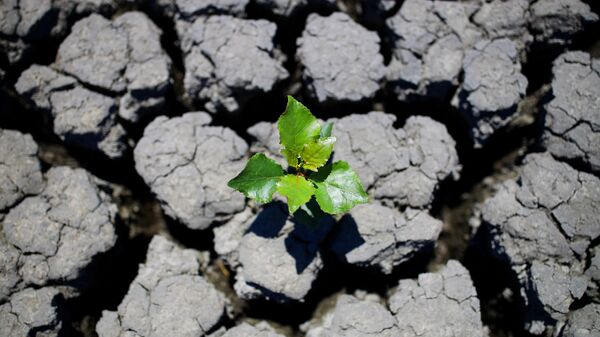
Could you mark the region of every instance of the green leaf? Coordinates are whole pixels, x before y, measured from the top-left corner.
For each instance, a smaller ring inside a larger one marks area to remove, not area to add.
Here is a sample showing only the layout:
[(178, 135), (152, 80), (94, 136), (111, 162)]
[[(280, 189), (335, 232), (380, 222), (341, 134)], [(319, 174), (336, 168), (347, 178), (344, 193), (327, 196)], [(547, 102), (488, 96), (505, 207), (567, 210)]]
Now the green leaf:
[(308, 170), (315, 171), (319, 168), (326, 164), (328, 160), (331, 155), (335, 141), (336, 141), (335, 137), (327, 137), (313, 141), (305, 146), (300, 156), (301, 158), (301, 167)]
[(328, 122), (324, 124), (321, 129), (320, 136), (322, 138), (330, 137), (331, 136), (333, 127), (333, 123), (332, 122)]
[(315, 194), (318, 203), (323, 211), (330, 214), (336, 214), (345, 213), (358, 204), (367, 203), (369, 199), (357, 174), (352, 170), (347, 162), (343, 161), (339, 161), (334, 163), (326, 165), (321, 169), (312, 177), (317, 187)]
[(228, 182), (228, 186), (242, 192), (246, 197), (255, 199), (259, 202), (264, 203), (270, 202), (275, 191), (278, 182), (284, 174), (282, 167), (273, 160), (267, 157), (263, 154), (259, 153), (250, 158), (250, 159), (240, 174)]
[(289, 174), (280, 179), (277, 185), (277, 191), (282, 195), (286, 197), (290, 214), (294, 213), (301, 206), (308, 202), (314, 193), (315, 192), (315, 188), (312, 183), (301, 176)]
[(285, 111), (278, 120), (278, 128), (280, 136), (280, 143), (282, 147), (281, 151), (287, 160), (289, 165), (297, 168), (299, 164), (299, 158), (305, 145), (314, 141), (319, 137), (321, 129), (320, 123), (318, 121), (307, 108), (291, 96), (288, 96), (288, 103)]

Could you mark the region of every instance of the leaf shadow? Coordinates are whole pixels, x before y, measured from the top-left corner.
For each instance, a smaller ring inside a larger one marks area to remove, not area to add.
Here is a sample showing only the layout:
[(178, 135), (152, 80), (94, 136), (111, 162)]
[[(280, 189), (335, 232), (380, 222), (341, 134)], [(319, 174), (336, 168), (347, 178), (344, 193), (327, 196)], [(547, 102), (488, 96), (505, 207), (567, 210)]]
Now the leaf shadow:
[(346, 254), (361, 246), (366, 242), (360, 233), (356, 221), (351, 214), (345, 214), (336, 227), (332, 236), (333, 238), (330, 248), (335, 254), (341, 258), (345, 259)]
[(312, 215), (302, 209), (297, 210), (291, 220), (294, 224), (293, 229), (285, 240), (286, 249), (294, 258), (296, 262), (296, 270), (298, 274), (302, 273), (316, 257), (320, 249), (321, 244), (332, 229), (335, 224), (335, 218), (322, 212), (315, 212), (316, 202), (312, 198), (308, 205), (308, 209), (312, 209)]
[(276, 201), (267, 205), (259, 212), (247, 231), (261, 237), (276, 240), (283, 239), (288, 254), (294, 259), (296, 271), (298, 275), (304, 272), (309, 265), (317, 258), (321, 243), (332, 229), (335, 223), (335, 219), (329, 215), (321, 216), (317, 219), (313, 221), (306, 221), (312, 217), (302, 210), (298, 210), (294, 216), (290, 217), (285, 204)]
[(311, 264), (316, 257), (318, 251), (318, 247), (315, 243), (298, 240), (298, 238), (292, 235), (288, 235), (285, 239), (284, 243), (287, 251), (295, 260), (296, 273), (299, 275), (303, 273), (306, 268)]
[(283, 203), (276, 201), (266, 205), (258, 214), (248, 229), (246, 233), (253, 233), (264, 238), (277, 238), (284, 227), (288, 218), (288, 214)]

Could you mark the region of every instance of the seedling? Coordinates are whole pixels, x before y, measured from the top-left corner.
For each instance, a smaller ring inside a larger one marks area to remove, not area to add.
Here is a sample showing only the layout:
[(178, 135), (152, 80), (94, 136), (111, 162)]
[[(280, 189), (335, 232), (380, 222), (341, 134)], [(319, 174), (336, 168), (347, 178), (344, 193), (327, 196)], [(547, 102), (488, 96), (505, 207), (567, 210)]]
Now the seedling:
[(287, 173), (278, 163), (261, 153), (252, 156), (246, 166), (238, 176), (229, 181), (228, 186), (239, 191), (249, 198), (254, 199), (261, 203), (271, 202), (275, 191), (287, 198), (289, 212), (292, 214), (305, 205), (314, 196), (318, 205), (323, 212), (334, 215), (345, 213), (358, 204), (367, 203), (369, 199), (358, 176), (345, 161), (337, 161), (333, 163), (329, 161), (336, 138), (331, 135), (333, 127), (332, 123), (321, 124), (305, 106), (289, 95), (285, 112), (278, 119), (278, 129), (280, 137), (281, 152), (289, 166)]

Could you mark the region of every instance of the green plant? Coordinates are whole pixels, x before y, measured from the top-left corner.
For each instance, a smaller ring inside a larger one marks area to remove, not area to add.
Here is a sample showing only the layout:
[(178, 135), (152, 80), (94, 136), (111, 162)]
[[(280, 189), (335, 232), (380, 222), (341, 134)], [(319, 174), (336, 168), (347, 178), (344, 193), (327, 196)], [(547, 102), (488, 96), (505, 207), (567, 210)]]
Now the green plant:
[(329, 162), (336, 139), (331, 135), (333, 127), (332, 123), (321, 124), (306, 107), (289, 95), (285, 112), (278, 119), (278, 127), (280, 138), (281, 152), (289, 165), (287, 173), (278, 163), (261, 153), (252, 156), (246, 166), (238, 176), (229, 181), (228, 186), (242, 192), (246, 197), (254, 199), (262, 203), (270, 202), (275, 191), (287, 198), (289, 213), (293, 214), (301, 207), (310, 213), (314, 213), (304, 207), (307, 202), (314, 196), (322, 211), (333, 215), (345, 213), (357, 204), (367, 203), (369, 199), (358, 176), (345, 161)]

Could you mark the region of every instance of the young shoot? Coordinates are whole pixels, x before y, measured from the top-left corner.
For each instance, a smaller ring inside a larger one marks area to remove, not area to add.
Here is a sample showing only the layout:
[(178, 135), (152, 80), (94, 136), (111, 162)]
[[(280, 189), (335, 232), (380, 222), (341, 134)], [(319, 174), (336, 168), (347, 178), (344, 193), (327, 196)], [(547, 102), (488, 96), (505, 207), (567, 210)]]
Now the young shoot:
[(358, 204), (367, 203), (369, 199), (358, 176), (345, 161), (329, 162), (336, 138), (332, 136), (333, 123), (321, 124), (305, 106), (289, 95), (285, 112), (279, 118), (277, 124), (280, 138), (281, 152), (289, 166), (288, 174), (277, 162), (261, 153), (253, 155), (241, 173), (228, 182), (228, 186), (261, 203), (266, 203), (271, 201), (275, 192), (287, 198), (288, 209), (291, 215), (314, 197), (323, 212), (334, 215), (345, 213)]

